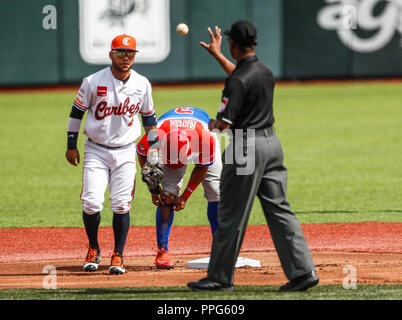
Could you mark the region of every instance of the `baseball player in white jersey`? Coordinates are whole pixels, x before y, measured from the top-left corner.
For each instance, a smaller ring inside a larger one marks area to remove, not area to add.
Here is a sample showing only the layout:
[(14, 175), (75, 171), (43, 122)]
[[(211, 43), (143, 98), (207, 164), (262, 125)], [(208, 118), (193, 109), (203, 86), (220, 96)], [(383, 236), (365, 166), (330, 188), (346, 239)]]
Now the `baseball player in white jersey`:
[(149, 133), (156, 128), (156, 119), (153, 102), (151, 85), (148, 79), (131, 69), (136, 53), (136, 39), (125, 34), (117, 36), (113, 39), (109, 56), (112, 62), (112, 66), (101, 70), (83, 79), (82, 84), (74, 101), (68, 124), (68, 133), (66, 159), (75, 167), (80, 161), (80, 155), (77, 149), (77, 141), (83, 115), (88, 110), (84, 131), (86, 136), (81, 199), (83, 204), (83, 220), (89, 242), (89, 249), (82, 268), (86, 271), (97, 271), (101, 258), (98, 240), (98, 229), (100, 222), (100, 213), (103, 208), (104, 196), (108, 183), (113, 214), (114, 249), (109, 270), (110, 274), (120, 274), (125, 272), (125, 267), (123, 263), (123, 252), (130, 225), (130, 203), (134, 196), (136, 167), (136, 150), (135, 141), (141, 134), (140, 122), (138, 112), (142, 117), (142, 122), (151, 145), (155, 142)]

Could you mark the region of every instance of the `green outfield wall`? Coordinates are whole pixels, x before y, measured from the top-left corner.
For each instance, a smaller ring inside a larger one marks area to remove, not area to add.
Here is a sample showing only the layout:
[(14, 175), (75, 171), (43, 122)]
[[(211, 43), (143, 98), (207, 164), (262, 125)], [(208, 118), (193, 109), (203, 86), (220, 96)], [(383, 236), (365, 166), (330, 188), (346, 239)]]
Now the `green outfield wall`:
[(353, 1), (307, 0), (309, 1), (285, 0), (283, 4), (283, 32), (284, 36), (282, 76), (291, 79), (333, 77), (351, 78), (356, 77), (383, 77), (402, 76), (402, 2), (394, 0), (385, 1), (367, 0), (354, 1), (355, 5), (347, 5)]
[[(402, 5), (397, 1), (355, 0), (355, 7), (347, 6), (348, 1), (307, 0), (119, 0), (0, 0), (0, 86), (14, 86), (79, 83), (83, 77), (108, 65), (107, 48), (111, 36), (120, 33), (129, 33), (137, 38), (139, 52), (136, 58), (135, 70), (147, 76), (152, 82), (220, 81), (226, 77), (219, 66), (198, 43), (209, 40), (207, 29), (216, 25), (227, 30), (235, 20), (244, 19), (254, 22), (259, 32), (259, 43), (257, 47), (257, 56), (271, 66), (277, 79), (384, 77), (402, 76)], [(188, 23), (191, 32), (183, 38), (174, 31), (179, 22)], [(223, 39), (223, 52), (229, 56), (226, 38)]]

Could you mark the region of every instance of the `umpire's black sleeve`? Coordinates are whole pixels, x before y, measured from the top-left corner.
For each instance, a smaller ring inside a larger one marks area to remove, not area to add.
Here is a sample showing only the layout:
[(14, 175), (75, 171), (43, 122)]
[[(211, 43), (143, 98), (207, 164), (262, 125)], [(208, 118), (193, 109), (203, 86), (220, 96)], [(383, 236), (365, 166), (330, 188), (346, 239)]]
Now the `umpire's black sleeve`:
[(222, 101), (220, 106), (218, 110), (217, 119), (230, 124), (233, 125), (238, 115), (241, 111), (241, 107), (243, 104), (244, 99), (245, 91), (244, 85), (241, 80), (233, 77), (226, 78), (225, 87), (222, 96)]

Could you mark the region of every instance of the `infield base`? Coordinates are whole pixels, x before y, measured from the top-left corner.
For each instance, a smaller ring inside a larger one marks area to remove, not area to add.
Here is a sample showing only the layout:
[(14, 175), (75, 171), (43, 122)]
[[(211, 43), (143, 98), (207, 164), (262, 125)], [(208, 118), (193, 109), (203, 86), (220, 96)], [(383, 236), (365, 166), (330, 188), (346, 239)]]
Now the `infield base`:
[[(209, 263), (210, 257), (205, 257), (207, 258), (204, 258), (193, 260), (187, 262), (187, 268), (190, 269), (207, 269)], [(235, 267), (237, 268), (247, 266), (258, 268), (262, 266), (259, 260), (252, 259), (243, 257), (238, 257)]]

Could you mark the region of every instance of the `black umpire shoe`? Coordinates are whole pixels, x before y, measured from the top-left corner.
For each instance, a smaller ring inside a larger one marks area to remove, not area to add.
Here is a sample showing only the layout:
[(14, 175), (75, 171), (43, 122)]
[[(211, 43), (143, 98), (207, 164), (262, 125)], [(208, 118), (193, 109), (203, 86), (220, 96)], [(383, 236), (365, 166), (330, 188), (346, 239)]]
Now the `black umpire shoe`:
[(234, 289), (233, 285), (227, 285), (220, 283), (212, 281), (206, 278), (200, 279), (202, 280), (192, 282), (188, 282), (187, 286), (194, 291), (204, 291), (202, 290), (209, 291), (233, 291)]
[(312, 271), (307, 274), (290, 281), (284, 285), (280, 287), (279, 291), (286, 292), (300, 291), (304, 291), (318, 284), (319, 280), (318, 276), (316, 275), (315, 271)]

